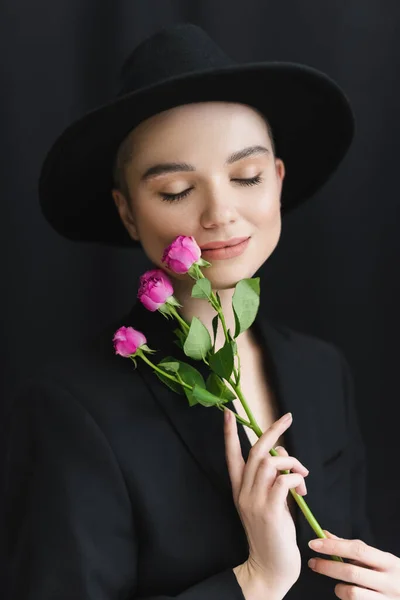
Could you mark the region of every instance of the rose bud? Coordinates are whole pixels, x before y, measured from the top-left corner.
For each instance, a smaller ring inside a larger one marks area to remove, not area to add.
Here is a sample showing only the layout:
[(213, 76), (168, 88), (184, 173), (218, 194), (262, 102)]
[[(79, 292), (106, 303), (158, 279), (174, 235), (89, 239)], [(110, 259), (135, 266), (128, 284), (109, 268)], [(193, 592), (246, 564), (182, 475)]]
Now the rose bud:
[(167, 266), (170, 269), (176, 273), (180, 274), (187, 273), (194, 263), (195, 263), (201, 258), (201, 250), (193, 236), (185, 236), (179, 235), (164, 251), (162, 260)]
[(146, 271), (140, 278), (140, 285), (137, 297), (147, 309), (153, 312), (159, 309), (173, 293), (173, 287), (171, 282), (167, 275), (160, 269)]
[(120, 355), (124, 357), (128, 357), (135, 354), (138, 348), (143, 345), (147, 343), (146, 337), (140, 331), (136, 330), (132, 327), (121, 326), (115, 333), (113, 340), (115, 351), (115, 353)]

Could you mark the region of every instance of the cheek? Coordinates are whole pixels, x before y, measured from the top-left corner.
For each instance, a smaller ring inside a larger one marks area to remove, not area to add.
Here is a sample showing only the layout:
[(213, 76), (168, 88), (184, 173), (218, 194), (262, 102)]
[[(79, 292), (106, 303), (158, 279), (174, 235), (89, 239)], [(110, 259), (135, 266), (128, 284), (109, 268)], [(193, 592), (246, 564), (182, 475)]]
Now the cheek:
[(174, 221), (172, 212), (160, 202), (161, 203), (149, 203), (146, 205), (141, 206), (141, 210), (138, 211), (137, 220), (141, 237), (145, 240), (153, 240), (153, 243), (164, 242), (164, 240), (169, 238), (174, 228)]
[(280, 224), (281, 214), (280, 199), (279, 195), (274, 192), (276, 191), (269, 192), (269, 191), (262, 194), (250, 204), (248, 213), (250, 218), (257, 227), (261, 228), (266, 225)]
[[(173, 210), (171, 206), (166, 202), (164, 203), (160, 202), (153, 205), (148, 204), (147, 206), (143, 203), (136, 215), (139, 234), (143, 250), (150, 261), (159, 268), (165, 269), (165, 265), (162, 262), (163, 251), (168, 244), (179, 235), (188, 231), (188, 218), (183, 219), (181, 212)], [(178, 280), (185, 277), (177, 275)], [(171, 273), (167, 273), (171, 278)]]

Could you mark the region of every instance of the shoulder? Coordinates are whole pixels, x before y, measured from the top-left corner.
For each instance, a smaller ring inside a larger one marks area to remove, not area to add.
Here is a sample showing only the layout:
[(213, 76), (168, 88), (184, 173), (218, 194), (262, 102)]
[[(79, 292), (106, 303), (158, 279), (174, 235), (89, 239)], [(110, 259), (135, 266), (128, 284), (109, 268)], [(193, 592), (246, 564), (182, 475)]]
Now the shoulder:
[(314, 368), (334, 370), (342, 372), (348, 369), (349, 365), (344, 352), (340, 347), (333, 342), (321, 338), (312, 334), (295, 329), (280, 321), (276, 320), (267, 320), (269, 334), (274, 338), (274, 343), (295, 359)]
[(338, 418), (344, 423), (354, 394), (352, 373), (344, 353), (335, 343), (320, 338), (312, 334), (300, 331), (280, 322), (270, 320), (266, 330), (271, 356), (276, 368), (277, 374), (281, 384), (290, 396), (305, 404), (310, 405), (316, 414), (323, 413), (333, 419)]
[(34, 375), (20, 382), (13, 390), (12, 403), (20, 402), (29, 404), (40, 402), (45, 405), (62, 403), (73, 406), (77, 404), (96, 418), (102, 418), (111, 411), (123, 410), (124, 404), (131, 404), (134, 398), (136, 403), (146, 395), (146, 386), (143, 379), (131, 360), (115, 354), (112, 339), (115, 332), (123, 322), (119, 320), (108, 325), (91, 337), (66, 352), (59, 348), (56, 356), (41, 366)]

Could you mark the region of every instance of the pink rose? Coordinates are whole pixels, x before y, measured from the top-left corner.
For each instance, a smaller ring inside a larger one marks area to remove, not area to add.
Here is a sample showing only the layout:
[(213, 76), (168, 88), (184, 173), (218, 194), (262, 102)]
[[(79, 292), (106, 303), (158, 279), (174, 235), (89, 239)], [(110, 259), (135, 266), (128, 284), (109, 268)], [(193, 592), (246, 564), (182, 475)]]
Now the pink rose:
[(171, 282), (167, 275), (160, 269), (146, 271), (140, 278), (140, 285), (137, 297), (147, 309), (153, 312), (163, 305), (169, 297), (173, 295), (173, 287)]
[(193, 236), (185, 236), (179, 235), (164, 251), (162, 261), (173, 271), (179, 274), (188, 272), (191, 266), (199, 260), (201, 256), (201, 251)]
[(121, 326), (116, 332), (113, 338), (115, 353), (120, 355), (124, 357), (128, 357), (136, 352), (139, 347), (147, 342), (146, 338), (143, 333), (140, 332), (131, 327)]

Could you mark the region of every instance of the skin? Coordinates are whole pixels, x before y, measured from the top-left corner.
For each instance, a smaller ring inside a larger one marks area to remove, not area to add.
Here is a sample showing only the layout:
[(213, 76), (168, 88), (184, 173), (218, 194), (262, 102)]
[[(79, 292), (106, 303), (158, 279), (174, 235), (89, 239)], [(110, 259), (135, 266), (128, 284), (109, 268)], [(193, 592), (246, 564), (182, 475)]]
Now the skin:
[[(132, 157), (126, 167), (125, 174), (130, 198), (115, 188), (112, 195), (122, 221), (132, 239), (140, 241), (146, 255), (155, 266), (164, 270), (173, 281), (175, 296), (184, 307), (179, 311), (189, 322), (193, 315), (198, 316), (211, 333), (214, 311), (208, 302), (190, 297), (193, 281), (188, 275), (178, 275), (170, 271), (161, 261), (163, 250), (179, 235), (193, 236), (199, 245), (235, 237), (251, 236), (249, 245), (240, 257), (216, 261), (204, 271), (214, 290), (219, 292), (228, 328), (234, 331), (234, 319), (231, 303), (234, 287), (240, 279), (252, 277), (273, 252), (279, 240), (281, 232), (280, 199), (285, 170), (283, 161), (274, 155), (266, 124), (259, 113), (247, 105), (223, 102), (206, 102), (179, 106), (155, 115), (143, 122), (130, 133)], [(172, 161), (190, 163), (197, 171), (162, 174), (148, 181), (141, 181), (141, 175), (153, 164)], [(224, 164), (228, 156), (234, 152), (253, 145), (260, 145), (268, 148), (268, 153), (246, 157), (230, 165)], [(251, 328), (237, 338), (238, 348), (248, 349), (252, 345)], [(164, 201), (161, 195), (180, 193), (192, 187), (187, 197), (171, 202)], [(249, 179), (261, 175), (262, 181), (256, 185), (243, 185), (233, 179)], [(224, 344), (223, 329), (219, 328), (216, 344), (217, 349)]]
[[(309, 543), (310, 547), (319, 553), (327, 555), (327, 559), (321, 558), (315, 558), (315, 566), (309, 565), (315, 572), (346, 583), (336, 583), (334, 590), (337, 597), (343, 600), (395, 600), (400, 599), (400, 558), (389, 552), (382, 551), (367, 544), (361, 540), (339, 538), (324, 529), (324, 533), (329, 537), (323, 539), (313, 540)], [(344, 563), (329, 560), (329, 555), (336, 555), (348, 560)], [(322, 542), (321, 547), (314, 546), (314, 541)]]

